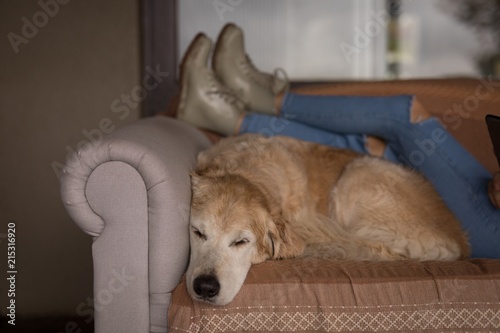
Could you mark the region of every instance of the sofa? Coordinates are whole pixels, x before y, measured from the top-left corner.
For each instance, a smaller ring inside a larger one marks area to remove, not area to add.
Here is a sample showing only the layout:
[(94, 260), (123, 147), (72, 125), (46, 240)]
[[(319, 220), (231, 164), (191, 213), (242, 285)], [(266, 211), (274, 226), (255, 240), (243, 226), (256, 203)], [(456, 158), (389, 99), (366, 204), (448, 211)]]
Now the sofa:
[[(92, 252), (94, 267), (94, 307), (96, 332), (275, 332), (496, 332), (500, 331), (500, 260), (480, 258), (450, 262), (421, 262), (408, 260), (393, 262), (362, 262), (310, 259), (296, 259), (268, 261), (251, 268), (240, 292), (232, 303), (226, 306), (217, 306), (193, 301), (187, 294), (184, 276), (189, 257), (188, 221), (191, 194), (189, 172), (194, 167), (197, 153), (213, 144), (201, 131), (181, 121), (162, 115), (157, 115), (120, 128), (97, 143), (85, 146), (67, 159), (61, 183), (62, 200), (71, 218), (84, 232), (93, 237)], [(374, 95), (415, 94), (426, 108), (440, 118), (456, 138), (492, 172), (498, 169), (484, 119), (486, 113), (500, 115), (500, 83), (489, 78), (481, 79), (459, 79), (332, 83), (293, 87), (296, 92), (314, 94)]]

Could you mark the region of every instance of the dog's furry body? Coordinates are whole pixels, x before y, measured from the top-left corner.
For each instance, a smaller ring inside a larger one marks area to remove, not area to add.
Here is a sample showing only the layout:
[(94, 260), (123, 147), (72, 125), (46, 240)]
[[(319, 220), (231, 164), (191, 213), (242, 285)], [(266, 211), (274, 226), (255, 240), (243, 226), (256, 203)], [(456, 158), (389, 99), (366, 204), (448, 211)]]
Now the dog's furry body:
[(250, 134), (222, 140), (219, 144), (200, 154), (196, 170), (192, 173), (191, 242), (191, 260), (187, 275), (189, 292), (193, 298), (206, 300), (215, 304), (226, 304), (232, 300), (238, 291), (251, 265), (269, 259), (309, 256), (358, 260), (390, 260), (405, 259), (428, 260), (453, 260), (469, 256), (469, 245), (459, 223), (445, 205), (433, 188), (421, 175), (382, 159), (360, 155), (354, 152), (338, 149), (285, 137), (268, 138)]

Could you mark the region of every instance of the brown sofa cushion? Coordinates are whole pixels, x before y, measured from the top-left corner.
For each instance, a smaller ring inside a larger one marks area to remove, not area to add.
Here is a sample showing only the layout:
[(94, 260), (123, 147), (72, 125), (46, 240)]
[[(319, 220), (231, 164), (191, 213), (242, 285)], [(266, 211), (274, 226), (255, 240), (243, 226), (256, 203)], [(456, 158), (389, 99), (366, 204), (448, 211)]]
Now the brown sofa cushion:
[(386, 262), (361, 262), (308, 259), (292, 259), (277, 261), (269, 261), (252, 267), (240, 292), (231, 304), (221, 307), (193, 301), (187, 293), (184, 279), (174, 291), (168, 319), (170, 332), (276, 332), (402, 332), (421, 331), (432, 332), (455, 331), (500, 331), (500, 261), (483, 259), (451, 262), (424, 262), (408, 261)]

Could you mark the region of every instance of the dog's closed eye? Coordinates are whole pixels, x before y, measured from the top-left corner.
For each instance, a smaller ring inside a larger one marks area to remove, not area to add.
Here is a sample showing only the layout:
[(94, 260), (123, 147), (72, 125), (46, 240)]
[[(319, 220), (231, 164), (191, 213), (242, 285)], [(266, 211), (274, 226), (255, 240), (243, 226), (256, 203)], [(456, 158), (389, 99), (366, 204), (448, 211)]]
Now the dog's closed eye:
[(230, 244), (232, 245), (229, 246), (240, 247), (250, 242), (249, 241), (247, 238), (243, 238), (238, 240), (237, 240)]
[(207, 239), (206, 235), (199, 231), (197, 228), (193, 227), (192, 226), (193, 233), (199, 238), (205, 240)]

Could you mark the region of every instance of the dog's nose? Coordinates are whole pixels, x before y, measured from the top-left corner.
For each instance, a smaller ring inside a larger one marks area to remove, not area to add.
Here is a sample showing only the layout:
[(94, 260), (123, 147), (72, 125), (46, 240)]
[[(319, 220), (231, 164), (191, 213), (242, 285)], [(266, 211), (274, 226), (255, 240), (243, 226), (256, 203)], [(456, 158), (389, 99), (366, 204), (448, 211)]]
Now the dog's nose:
[(196, 294), (204, 298), (211, 298), (217, 295), (220, 289), (220, 285), (217, 279), (214, 275), (201, 275), (194, 279), (193, 288)]

